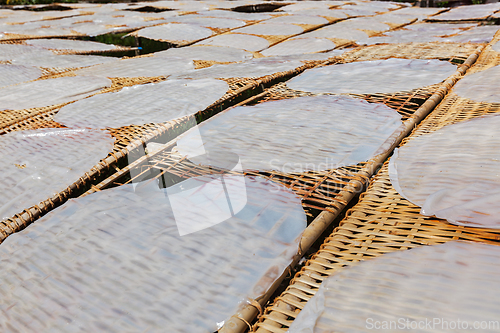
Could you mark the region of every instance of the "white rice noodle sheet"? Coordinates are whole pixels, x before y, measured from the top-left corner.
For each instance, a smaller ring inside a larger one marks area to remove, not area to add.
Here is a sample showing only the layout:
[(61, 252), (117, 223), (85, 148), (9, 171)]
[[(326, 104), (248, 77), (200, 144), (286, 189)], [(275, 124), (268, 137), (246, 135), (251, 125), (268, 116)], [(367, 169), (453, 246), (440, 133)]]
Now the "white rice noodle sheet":
[(12, 86), (5, 87), (0, 89), (0, 110), (17, 110), (55, 105), (78, 100), (89, 96), (98, 92), (102, 89), (111, 86), (111, 80), (100, 77), (93, 77), (87, 76), (85, 77), (66, 77), (28, 82)]
[[(177, 143), (177, 149), (180, 154), (189, 158), (196, 163), (196, 158), (202, 150), (218, 154), (218, 158), (200, 162), (222, 168), (228, 164), (234, 154), (238, 155), (244, 170), (251, 170), (293, 172), (320, 171), (363, 162), (387, 150), (402, 129), (401, 116), (395, 111), (384, 105), (369, 103), (363, 100), (342, 96), (314, 96), (267, 102), (254, 106), (243, 106), (228, 110), (200, 124), (196, 130), (190, 130), (180, 137)], [(320, 134), (322, 139), (318, 140)]]
[(261, 52), (265, 56), (275, 56), (290, 55), (311, 53), (322, 52), (334, 49), (337, 45), (332, 41), (325, 38), (303, 38), (297, 37), (277, 44)]
[(469, 6), (462, 6), (454, 8), (449, 11), (443, 13), (432, 17), (431, 20), (441, 20), (445, 21), (465, 20), (484, 19), (490, 16), (496, 11), (500, 10), (500, 3), (496, 2), (494, 3), (484, 4)]
[(479, 102), (496, 103), (500, 103), (500, 93), (497, 86), (500, 79), (500, 66), (495, 66), (483, 71), (470, 74), (467, 75), (458, 82), (453, 88), (453, 92), (461, 97), (467, 98)]
[(239, 62), (253, 58), (253, 54), (244, 50), (230, 47), (219, 46), (195, 45), (192, 46), (179, 48), (171, 48), (164, 51), (156, 52), (154, 56), (158, 57), (162, 56), (183, 58), (191, 60), (217, 61), (222, 62)]
[(0, 64), (0, 87), (12, 85), (28, 81), (34, 80), (42, 76), (41, 70), (35, 67), (20, 66), (16, 65), (4, 64)]
[(226, 34), (220, 35), (206, 39), (197, 43), (197, 45), (204, 45), (221, 46), (232, 47), (249, 51), (253, 52), (260, 51), (269, 47), (269, 42), (265, 39), (261, 37), (251, 35), (231, 33), (232, 34)]
[(138, 36), (150, 39), (164, 41), (171, 41), (176, 42), (185, 41), (190, 42), (200, 40), (209, 37), (213, 35), (213, 33), (210, 29), (192, 24), (182, 24), (170, 23), (168, 24), (160, 25), (143, 29), (142, 29), (137, 32)]
[(297, 60), (284, 60), (269, 58), (260, 58), (240, 63), (228, 64), (217, 64), (207, 68), (183, 72), (172, 76), (172, 78), (189, 78), (193, 79), (210, 78), (234, 78), (238, 77), (249, 78), (257, 78), (281, 72), (293, 70), (303, 65), (303, 63)]
[(422, 207), (421, 214), (428, 216), (434, 216), (448, 220), (450, 223), (474, 227), (500, 228), (500, 207), (497, 203), (500, 199), (500, 138), (496, 134), (500, 125), (500, 116), (494, 115), (479, 118), (447, 126), (433, 133), (418, 137), (413, 139), (396, 151), (390, 162), (390, 178), (395, 189), (403, 196), (416, 205)]
[(13, 64), (17, 64), (47, 68), (75, 68), (86, 67), (106, 63), (118, 62), (117, 58), (93, 55), (59, 55), (53, 54), (49, 55), (43, 54), (39, 55), (33, 54), (35, 55), (26, 55), (22, 57), (19, 57), (12, 61)]
[[(343, 269), (323, 281), (318, 291), (307, 303), (289, 328), (288, 333), (364, 332), (379, 329), (385, 332), (393, 332), (413, 329), (419, 327), (418, 331), (428, 333), (452, 327), (472, 327), (472, 323), (488, 323), (500, 309), (498, 299), (500, 292), (496, 287), (500, 282), (500, 268), (495, 264), (500, 258), (500, 246), (470, 242), (452, 241), (444, 244), (418, 247), (413, 249), (393, 252)], [(493, 333), (497, 328), (489, 327), (480, 331)]]
[(88, 75), (108, 77), (110, 78), (117, 77), (147, 77), (168, 76), (178, 72), (187, 71), (194, 68), (194, 64), (192, 60), (174, 57), (156, 57), (152, 57), (134, 58), (124, 59), (117, 61), (111, 62), (82, 69), (74, 72), (79, 75)]
[(258, 23), (260, 24), (249, 25), (249, 26), (233, 30), (233, 32), (240, 33), (250, 34), (255, 35), (284, 35), (286, 36), (299, 34), (303, 32), (303, 28), (297, 25), (292, 24), (266, 23)]
[[(214, 332), (242, 306), (262, 295), (286, 269), (299, 249), (299, 240), (306, 226), (306, 217), (299, 198), (290, 190), (265, 178), (224, 175), (192, 178), (167, 189), (160, 189), (156, 183), (125, 185), (73, 200), (44, 217), (21, 232), (10, 236), (2, 245), (0, 252), (3, 268), (0, 274), (1, 310), (37, 314), (41, 320), (11, 321), (6, 317), (0, 320), (2, 330), (13, 328), (20, 331), (70, 331), (93, 332), (106, 331), (129, 332), (163, 331), (174, 332)], [(203, 229), (181, 236), (180, 230), (199, 221), (207, 222)], [(82, 270), (86, 273), (74, 276)]]
[(406, 91), (439, 83), (446, 79), (456, 71), (456, 67), (448, 62), (436, 60), (413, 60), (392, 58), (387, 60), (367, 61), (349, 63), (322, 67), (308, 70), (286, 83), (288, 88), (315, 93), (328, 93), (341, 94), (348, 93), (357, 94), (390, 93), (401, 91)]
[(101, 94), (67, 105), (61, 109), (54, 118), (56, 121), (69, 127), (114, 128), (131, 125), (141, 125), (149, 123), (161, 123), (190, 115), (203, 110), (222, 97), (229, 88), (226, 82), (213, 79), (203, 79), (201, 80), (170, 80), (159, 83), (154, 83), (123, 88), (118, 92)]
[(102, 43), (90, 41), (75, 40), (61, 39), (33, 39), (25, 41), (27, 44), (47, 49), (60, 50), (85, 51), (102, 51), (113, 50), (117, 48), (116, 45)]
[(0, 178), (0, 184), (2, 188), (0, 195), (0, 220), (12, 217), (16, 214), (54, 196), (75, 182), (112, 151), (114, 140), (108, 132), (91, 130), (76, 129), (38, 129), (10, 133), (0, 136), (0, 164), (2, 171)]

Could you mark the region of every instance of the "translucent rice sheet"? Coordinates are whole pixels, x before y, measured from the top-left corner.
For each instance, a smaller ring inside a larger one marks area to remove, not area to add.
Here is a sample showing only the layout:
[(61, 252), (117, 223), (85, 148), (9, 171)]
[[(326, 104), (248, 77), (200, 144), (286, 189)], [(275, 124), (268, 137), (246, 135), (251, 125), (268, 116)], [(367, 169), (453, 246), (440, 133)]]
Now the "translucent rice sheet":
[(134, 58), (124, 59), (79, 70), (75, 72), (79, 75), (89, 75), (109, 77), (146, 77), (167, 76), (179, 72), (187, 71), (195, 68), (192, 60), (173, 57), (144, 57), (142, 58)]
[(333, 19), (336, 18), (338, 19), (347, 18), (347, 14), (342, 11), (343, 10), (337, 9), (328, 10), (330, 9), (313, 8), (302, 10), (296, 13), (303, 15), (313, 16), (317, 16), (331, 18)]
[(114, 128), (131, 125), (140, 125), (150, 123), (160, 123), (176, 119), (203, 110), (223, 96), (229, 88), (225, 81), (211, 79), (201, 80), (170, 80), (155, 84), (138, 85), (124, 88), (118, 92), (100, 94), (68, 105), (62, 108), (54, 118), (58, 122), (69, 127)]
[(219, 17), (230, 18), (240, 20), (258, 21), (265, 20), (272, 18), (272, 16), (268, 14), (264, 13), (248, 13), (231, 11), (223, 10), (209, 10), (205, 11), (198, 11), (198, 14), (209, 17)]
[(21, 83), (26, 81), (30, 81), (39, 78), (42, 74), (41, 70), (35, 67), (20, 66), (14, 65), (4, 64), (0, 64), (0, 87)]
[(406, 25), (404, 30), (389, 31), (384, 33), (384, 36), (379, 36), (358, 40), (357, 43), (370, 45), (380, 43), (399, 43), (422, 42), (420, 43), (429, 42), (440, 41), (444, 42), (448, 40), (439, 38), (441, 36), (453, 35), (455, 34), (462, 33), (465, 29), (469, 29), (477, 25), (474, 24), (457, 24), (435, 23), (434, 24), (428, 23), (421, 23), (419, 24), (414, 24), (407, 26)]
[[(285, 270), (298, 250), (299, 239), (306, 226), (306, 217), (298, 197), (288, 189), (266, 179), (224, 175), (223, 181), (215, 176), (193, 178), (168, 189), (159, 189), (156, 183), (140, 184), (134, 189), (133, 185), (125, 185), (73, 200), (44, 217), (21, 232), (11, 236), (0, 246), (0, 256), (3, 266), (0, 276), (1, 308), (7, 315), (0, 318), (0, 328), (35, 332), (172, 332), (214, 332), (250, 298), (254, 299), (262, 295)], [(201, 220), (209, 221), (209, 227), (183, 236), (178, 235), (183, 224)], [(17, 313), (22, 313), (24, 320), (9, 320)], [(234, 210), (232, 215), (229, 201)]]
[(99, 64), (117, 62), (117, 58), (110, 57), (91, 55), (67, 55), (45, 54), (38, 55), (35, 54), (18, 57), (11, 62), (15, 64), (25, 65), (48, 68), (75, 68), (91, 66)]
[(180, 16), (176, 18), (173, 18), (169, 21), (175, 22), (191, 24), (206, 27), (218, 28), (223, 29), (233, 29), (239, 27), (245, 26), (246, 22), (229, 18), (218, 17), (206, 17), (195, 15), (183, 15), (185, 16)]
[(330, 50), (336, 47), (335, 43), (325, 38), (293, 38), (295, 39), (290, 39), (273, 46), (261, 52), (265, 56), (274, 56), (289, 55), (311, 53), (320, 52)]
[(299, 15), (287, 15), (285, 16), (281, 16), (270, 19), (265, 21), (265, 23), (277, 23), (284, 24), (282, 23), (295, 24), (319, 25), (327, 24), (329, 21), (324, 18), (319, 16)]
[(5, 61), (9, 61), (18, 58), (26, 56), (33, 56), (37, 55), (39, 56), (44, 55), (49, 56), (54, 54), (51, 51), (36, 47), (32, 46), (23, 45), (15, 44), (0, 44), (0, 60)]
[(141, 37), (157, 40), (168, 41), (196, 41), (205, 38), (209, 37), (214, 33), (210, 29), (203, 27), (191, 24), (179, 24), (171, 23), (167, 24), (151, 27), (139, 30), (137, 34)]
[(500, 310), (499, 295), (500, 271), (499, 266), (495, 264), (500, 258), (500, 247), (481, 243), (451, 241), (444, 244), (418, 247), (410, 250), (397, 251), (372, 259), (363, 261), (355, 266), (349, 267), (324, 280), (314, 297), (310, 299), (290, 327), (289, 333), (366, 332), (370, 330), (388, 332), (414, 331), (423, 332), (435, 332), (476, 330), (473, 325), (477, 325), (477, 330), (483, 332), (498, 332), (497, 314)]
[(339, 56), (346, 52), (349, 49), (340, 49), (336, 50), (333, 50), (328, 52), (309, 54), (298, 54), (292, 55), (276, 56), (266, 58), (269, 59), (284, 61), (291, 61), (296, 60), (303, 61), (322, 60), (326, 60), (330, 58)]
[[(8, 26), (10, 27), (0, 29), (0, 33), (2, 33), (8, 37), (8, 34), (17, 34), (31, 36), (69, 36), (75, 34), (71, 30), (59, 27), (37, 27), (38, 21), (37, 24), (33, 24), (33, 26), (26, 24), (18, 26)], [(4, 36), (0, 36), (1, 39)]]
[(269, 47), (269, 42), (265, 39), (261, 37), (251, 35), (239, 34), (230, 34), (219, 35), (196, 43), (199, 45), (204, 45), (223, 46), (232, 47), (249, 51), (260, 51)]
[(465, 20), (482, 19), (492, 15), (495, 11), (500, 10), (500, 3), (494, 3), (482, 4), (476, 5), (462, 6), (453, 8), (449, 11), (443, 13), (432, 17), (433, 20)]
[(469, 74), (460, 80), (454, 87), (453, 92), (462, 97), (468, 98), (475, 101), (481, 102), (500, 103), (500, 93), (498, 89), (498, 84), (500, 77), (500, 66), (496, 66), (480, 72)]
[(305, 33), (300, 35), (300, 38), (331, 38), (353, 40), (364, 39), (368, 37), (366, 33), (357, 29), (338, 27), (334, 25), (330, 25), (316, 30), (314, 31)]
[(0, 183), (2, 190), (0, 194), (0, 220), (9, 218), (39, 203), (52, 197), (66, 188), (73, 183), (112, 151), (114, 140), (108, 132), (102, 131), (63, 129), (40, 129), (36, 130), (14, 132), (0, 136), (0, 164), (2, 171), (0, 178)]
[(500, 127), (500, 116), (494, 115), (475, 119), (457, 124), (447, 126), (433, 133), (413, 139), (396, 151), (390, 163), (390, 176), (392, 184), (397, 191), (411, 202), (422, 207), (421, 214), (429, 216), (435, 216), (445, 219), (454, 224), (479, 227), (500, 228), (500, 175), (498, 171), (500, 166), (500, 138), (497, 134)]
[(395, 111), (384, 105), (369, 103), (363, 100), (342, 96), (304, 97), (263, 103), (255, 106), (242, 106), (228, 110), (202, 123), (196, 128), (181, 136), (177, 143), (178, 152), (195, 162), (201, 148), (218, 157), (202, 163), (224, 168), (235, 154), (239, 156), (243, 169), (248, 170), (276, 170), (284, 172), (303, 172), (313, 170), (319, 171), (363, 162), (388, 149), (393, 140), (392, 136), (399, 133), (402, 125), (401, 116)]
[[(299, 12), (299, 13), (304, 10), (311, 9), (319, 9), (328, 10), (330, 7), (334, 5), (329, 1), (301, 1), (299, 2), (293, 3), (282, 7), (281, 6), (280, 11), (291, 12)], [(336, 1), (335, 4), (337, 5), (341, 5), (345, 3), (342, 1)]]
[(404, 27), (405, 29), (414, 31), (418, 31), (425, 34), (431, 34), (434, 36), (439, 36), (450, 35), (458, 33), (470, 28), (478, 26), (477, 24), (469, 23), (420, 23), (416, 24), (409, 25)]
[(260, 58), (240, 63), (228, 64), (219, 64), (206, 68), (188, 71), (171, 76), (174, 78), (191, 78), (195, 79), (208, 78), (225, 78), (242, 77), (246, 78), (253, 77), (261, 77), (285, 71), (293, 70), (303, 65), (303, 63), (299, 61), (278, 60), (270, 58)]
[(478, 26), (462, 33), (458, 35), (450, 37), (445, 39), (446, 42), (454, 42), (465, 43), (469, 42), (476, 43), (487, 43), (491, 41), (495, 34), (499, 30), (499, 26)]
[(64, 77), (23, 83), (18, 85), (5, 87), (0, 89), (0, 110), (18, 110), (30, 108), (50, 106), (73, 101), (84, 98), (96, 93), (102, 89), (111, 86), (111, 81), (105, 78), (85, 76), (87, 77)]
[(155, 57), (164, 56), (183, 58), (191, 60), (220, 61), (218, 62), (238, 62), (251, 59), (253, 58), (253, 54), (243, 50), (230, 47), (212, 46), (207, 46), (200, 45), (196, 46), (192, 46), (179, 48), (171, 48), (164, 51), (156, 52)]
[(384, 36), (376, 36), (355, 41), (359, 45), (370, 45), (386, 43), (425, 43), (439, 41), (444, 41), (436, 36), (432, 36), (418, 31), (400, 30), (395, 31), (391, 31), (384, 33)]
[(497, 52), (500, 52), (500, 42), (496, 42), (492, 47), (493, 50)]
[(113, 45), (90, 41), (75, 40), (61, 39), (34, 39), (32, 40), (27, 40), (26, 43), (30, 45), (41, 47), (47, 49), (62, 50), (85, 51), (104, 51), (117, 49), (115, 45)]
[(391, 58), (387, 60), (367, 61), (342, 64), (311, 69), (287, 82), (287, 86), (292, 89), (316, 93), (334, 93), (338, 94), (347, 93), (359, 94), (382, 93), (390, 93), (400, 91), (406, 91), (439, 83), (451, 75), (456, 71), (456, 67), (449, 62), (436, 60), (412, 60)]
[(294, 35), (299, 34), (303, 32), (303, 28), (297, 25), (292, 24), (266, 23), (259, 23), (261, 24), (256, 24), (234, 30), (233, 32), (238, 33), (242, 33), (256, 35)]
[(420, 7), (409, 7), (405, 8), (399, 9), (393, 13), (400, 15), (408, 15), (415, 16), (422, 20), (429, 17), (430, 15), (434, 15), (446, 9), (444, 8)]

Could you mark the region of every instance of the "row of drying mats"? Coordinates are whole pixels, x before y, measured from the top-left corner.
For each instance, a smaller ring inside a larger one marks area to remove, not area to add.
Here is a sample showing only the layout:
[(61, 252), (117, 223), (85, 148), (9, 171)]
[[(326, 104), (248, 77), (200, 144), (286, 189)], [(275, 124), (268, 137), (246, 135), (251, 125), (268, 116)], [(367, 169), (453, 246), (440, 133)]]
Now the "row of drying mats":
[[(259, 77), (231, 77), (223, 79), (230, 88), (223, 97), (196, 115), (199, 121), (205, 120), (231, 106), (242, 105), (261, 105), (271, 101), (282, 101), (300, 97), (322, 95), (292, 89), (280, 81), (285, 81), (309, 69), (337, 64), (393, 58), (414, 59), (436, 59), (445, 60), (458, 65), (457, 71), (442, 83), (395, 93), (350, 94), (351, 96), (390, 107), (399, 113), (404, 126), (382, 153), (364, 163), (322, 171), (297, 172), (255, 171), (247, 172), (248, 176), (264, 176), (288, 187), (301, 197), (309, 222), (300, 242), (300, 253), (295, 256), (289, 270), (277, 279), (267, 292), (228, 321), (222, 331), (237, 332), (253, 326), (253, 330), (261, 332), (285, 332), (307, 301), (314, 295), (322, 281), (342, 267), (388, 252), (457, 239), (492, 242), (498, 238), (498, 233), (492, 230), (452, 226), (444, 220), (425, 217), (419, 214), (420, 208), (409, 203), (394, 190), (389, 179), (386, 160), (395, 147), (417, 136), (435, 131), (443, 126), (498, 111), (498, 105), (491, 103), (477, 103), (448, 92), (466, 71), (472, 72), (498, 65), (498, 53), (481, 44), (431, 42), (423, 43), (385, 44), (355, 48), (341, 55), (319, 60), (304, 60), (300, 67)], [(159, 124), (137, 125), (109, 129), (115, 140), (113, 152), (67, 188), (51, 198), (31, 207), (2, 223), (3, 239), (29, 225), (70, 198), (102, 191), (132, 182), (134, 175), (139, 178), (147, 174), (167, 182), (176, 182), (194, 177), (223, 172), (221, 168), (196, 165), (172, 150), (172, 142), (128, 165), (127, 157), (151, 142), (170, 142), (192, 125), (194, 116), (187, 117)], [(46, 107), (2, 112), (1, 131), (5, 134), (23, 130), (64, 127), (53, 118), (64, 104)], [(266, 308), (269, 298), (306, 252), (356, 195), (363, 191), (369, 182), (369, 187), (346, 217), (294, 278), (287, 289)], [(118, 92), (124, 87), (166, 81), (166, 76), (155, 77), (113, 78), (111, 85), (99, 93)], [(46, 78), (72, 76), (72, 70), (57, 71), (53, 69)], [(291, 36), (280, 36), (268, 40), (275, 44)], [(333, 38), (339, 45), (352, 43)], [(201, 67), (218, 63), (213, 61)], [(17, 39), (15, 43), (22, 43), (22, 39)], [(498, 34), (491, 46), (499, 39)]]

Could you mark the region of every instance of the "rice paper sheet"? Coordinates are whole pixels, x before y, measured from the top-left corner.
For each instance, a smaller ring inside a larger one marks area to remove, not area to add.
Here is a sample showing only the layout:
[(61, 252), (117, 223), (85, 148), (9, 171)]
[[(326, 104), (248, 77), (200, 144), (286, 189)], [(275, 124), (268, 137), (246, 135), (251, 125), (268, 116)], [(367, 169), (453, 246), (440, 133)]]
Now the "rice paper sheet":
[(265, 23), (277, 23), (284, 24), (282, 23), (292, 24), (315, 25), (320, 25), (327, 24), (330, 22), (323, 17), (319, 16), (301, 15), (288, 15), (284, 16), (280, 16), (265, 21)]
[(492, 50), (493, 50), (500, 53), (500, 42), (496, 42), (493, 46), (492, 44)]
[(2, 171), (0, 178), (0, 183), (2, 190), (0, 194), (0, 220), (12, 217), (17, 214), (52, 197), (66, 188), (76, 181), (112, 151), (114, 140), (108, 132), (82, 129), (38, 129), (10, 133), (0, 136), (0, 164)]
[(104, 78), (87, 76), (85, 77), (66, 77), (28, 82), (16, 85), (0, 88), (0, 110), (17, 110), (55, 105), (78, 100), (89, 96), (98, 92), (102, 89), (111, 86), (111, 80)]
[(187, 71), (194, 68), (194, 64), (192, 60), (188, 59), (173, 57), (153, 57), (133, 58), (125, 59), (98, 65), (87, 68), (81, 69), (75, 72), (78, 75), (89, 75), (113, 78), (114, 77), (147, 77), (168, 76), (180, 72)]
[(413, 60), (392, 58), (387, 60), (367, 61), (348, 63), (322, 67), (308, 70), (287, 82), (287, 86), (292, 89), (316, 93), (329, 93), (342, 94), (346, 93), (357, 94), (390, 93), (401, 91), (406, 91), (439, 83), (446, 79), (456, 71), (456, 67), (449, 62), (436, 60)]
[(0, 64), (0, 87), (12, 85), (28, 81), (34, 80), (42, 76), (41, 70), (35, 67), (27, 66), (22, 66), (6, 64)]
[(500, 4), (497, 2), (494, 3), (482, 4), (470, 6), (460, 6), (438, 15), (431, 17), (432, 20), (450, 21), (461, 20), (471, 20), (484, 19), (492, 15), (495, 11), (500, 10)]
[[(72, 200), (22, 231), (9, 237), (0, 248), (0, 257), (3, 264), (0, 287), (3, 299), (0, 308), (13, 316), (21, 312), (26, 320), (11, 320), (8, 315), (0, 319), (0, 326), (4, 331), (9, 327), (20, 331), (123, 332), (165, 331), (172, 332), (214, 332), (243, 304), (262, 295), (285, 270), (298, 250), (298, 243), (306, 224), (306, 217), (299, 198), (290, 190), (266, 179), (224, 175), (224, 182), (215, 176), (193, 178), (167, 189), (160, 189), (155, 182), (121, 186)], [(212, 221), (212, 226), (180, 237), (179, 230), (182, 224), (204, 219)], [(229, 199), (235, 212), (229, 213)]]
[(497, 134), (500, 123), (500, 116), (494, 115), (479, 118), (447, 126), (433, 133), (412, 139), (405, 145), (395, 151), (390, 163), (390, 179), (395, 189), (404, 197), (414, 204), (422, 207), (421, 214), (428, 216), (434, 216), (448, 220), (450, 223), (474, 227), (500, 228), (500, 207), (498, 203), (500, 196), (500, 139)]
[(287, 40), (283, 42), (277, 44), (261, 52), (265, 56), (276, 56), (287, 55), (300, 54), (321, 52), (334, 49), (336, 46), (336, 44), (328, 39), (324, 38), (302, 38), (298, 37), (296, 38)]
[(102, 43), (90, 41), (75, 40), (63, 39), (33, 39), (25, 41), (27, 44), (47, 49), (60, 50), (85, 51), (105, 51), (117, 49), (116, 45)]
[(217, 64), (210, 67), (201, 69), (188, 71), (171, 76), (174, 78), (189, 78), (193, 79), (210, 78), (231, 78), (236, 77), (251, 78), (249, 77), (257, 78), (281, 72), (293, 70), (303, 65), (303, 63), (297, 60), (284, 60), (269, 58), (260, 58), (240, 63), (228, 64)]
[(467, 42), (476, 43), (489, 43), (493, 38), (496, 33), (500, 28), (497, 26), (478, 26), (454, 36), (445, 39), (446, 42), (469, 43)]
[(477, 102), (500, 103), (500, 93), (498, 89), (498, 84), (500, 77), (500, 66), (494, 66), (496, 67), (489, 68), (483, 71), (469, 74), (462, 78), (454, 87), (452, 91), (461, 97), (467, 98)]
[(242, 33), (256, 35), (284, 35), (286, 36), (299, 34), (303, 32), (303, 28), (297, 25), (291, 24), (265, 23), (256, 24), (247, 26), (242, 28), (236, 29), (232, 32), (238, 33)]
[(0, 61), (9, 61), (25, 56), (37, 56), (44, 55), (49, 56), (54, 54), (51, 51), (36, 47), (32, 46), (16, 44), (0, 44)]
[(206, 17), (194, 15), (183, 15), (185, 16), (180, 16), (176, 18), (170, 19), (170, 21), (175, 22), (190, 24), (192, 24), (204, 27), (209, 27), (223, 29), (233, 29), (247, 25), (245, 21), (228, 18), (218, 17)]
[(212, 37), (202, 41), (198, 42), (197, 45), (202, 45), (223, 46), (232, 47), (249, 51), (253, 52), (260, 51), (269, 47), (269, 42), (265, 39), (261, 37), (251, 35), (230, 33), (232, 34), (225, 34)]
[(251, 59), (253, 58), (253, 54), (249, 52), (239, 49), (230, 47), (212, 46), (200, 45), (198, 46), (193, 46), (178, 48), (172, 48), (155, 53), (155, 57), (165, 56), (183, 58), (191, 60), (217, 61), (220, 62), (238, 62)]
[(14, 64), (26, 65), (47, 68), (75, 68), (86, 67), (106, 63), (110, 63), (119, 61), (116, 58), (110, 57), (91, 55), (58, 55), (54, 54), (48, 55), (44, 54), (38, 55), (34, 54), (16, 58), (11, 62)]
[(178, 24), (168, 24), (160, 25), (139, 30), (137, 33), (138, 36), (154, 40), (169, 41), (177, 42), (184, 41), (190, 42), (195, 41), (209, 37), (213, 34), (212, 30), (207, 28), (191, 24)]
[[(238, 155), (243, 169), (250, 170), (293, 172), (320, 171), (363, 162), (378, 154), (385, 152), (402, 129), (401, 115), (384, 105), (369, 103), (363, 100), (342, 96), (312, 96), (267, 102), (253, 106), (240, 106), (224, 112), (202, 123), (198, 127), (183, 134), (177, 142), (177, 151), (199, 165), (206, 163), (223, 169), (234, 154)], [(197, 162), (196, 156), (201, 155), (200, 151), (212, 152), (217, 157), (207, 161)]]
[(131, 125), (141, 125), (149, 123), (161, 123), (190, 115), (203, 110), (223, 96), (229, 88), (228, 84), (224, 81), (212, 79), (203, 79), (201, 80), (172, 80), (156, 83), (126, 87), (117, 92), (101, 94), (67, 105), (61, 109), (54, 118), (56, 121), (69, 127), (114, 128)]
[[(364, 332), (377, 329), (386, 332), (399, 332), (418, 328), (419, 332), (453, 331), (452, 327), (471, 330), (474, 324), (491, 322), (500, 309), (498, 284), (500, 280), (500, 268), (495, 264), (500, 258), (500, 246), (469, 242), (451, 241), (444, 244), (420, 247), (389, 253), (344, 269), (324, 280), (315, 295), (310, 299), (289, 328), (288, 333)], [(499, 327), (492, 326), (480, 329), (483, 332), (496, 332)]]

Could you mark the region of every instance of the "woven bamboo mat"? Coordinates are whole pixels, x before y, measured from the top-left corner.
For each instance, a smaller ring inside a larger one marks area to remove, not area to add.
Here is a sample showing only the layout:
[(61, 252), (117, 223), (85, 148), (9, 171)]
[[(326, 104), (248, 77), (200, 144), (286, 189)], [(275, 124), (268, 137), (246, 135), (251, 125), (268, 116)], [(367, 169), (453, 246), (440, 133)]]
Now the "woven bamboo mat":
[[(398, 194), (390, 183), (387, 160), (371, 182), (366, 192), (360, 195), (359, 202), (347, 212), (345, 217), (312, 257), (308, 260), (303, 268), (294, 276), (286, 290), (267, 307), (253, 328), (253, 332), (285, 332), (310, 298), (316, 293), (322, 281), (342, 268), (385, 253), (413, 248), (417, 246), (443, 243), (452, 240), (464, 240), (494, 243), (500, 241), (500, 231), (491, 229), (471, 228), (452, 225), (445, 220), (424, 216), (419, 213), (421, 208), (411, 203)], [(411, 135), (403, 140), (402, 144), (415, 137), (433, 132), (447, 125), (474, 118), (482, 115), (500, 112), (500, 104), (474, 102), (450, 92), (442, 101), (437, 108), (412, 131)], [(480, 56), (473, 68), (485, 66), (491, 58)]]

